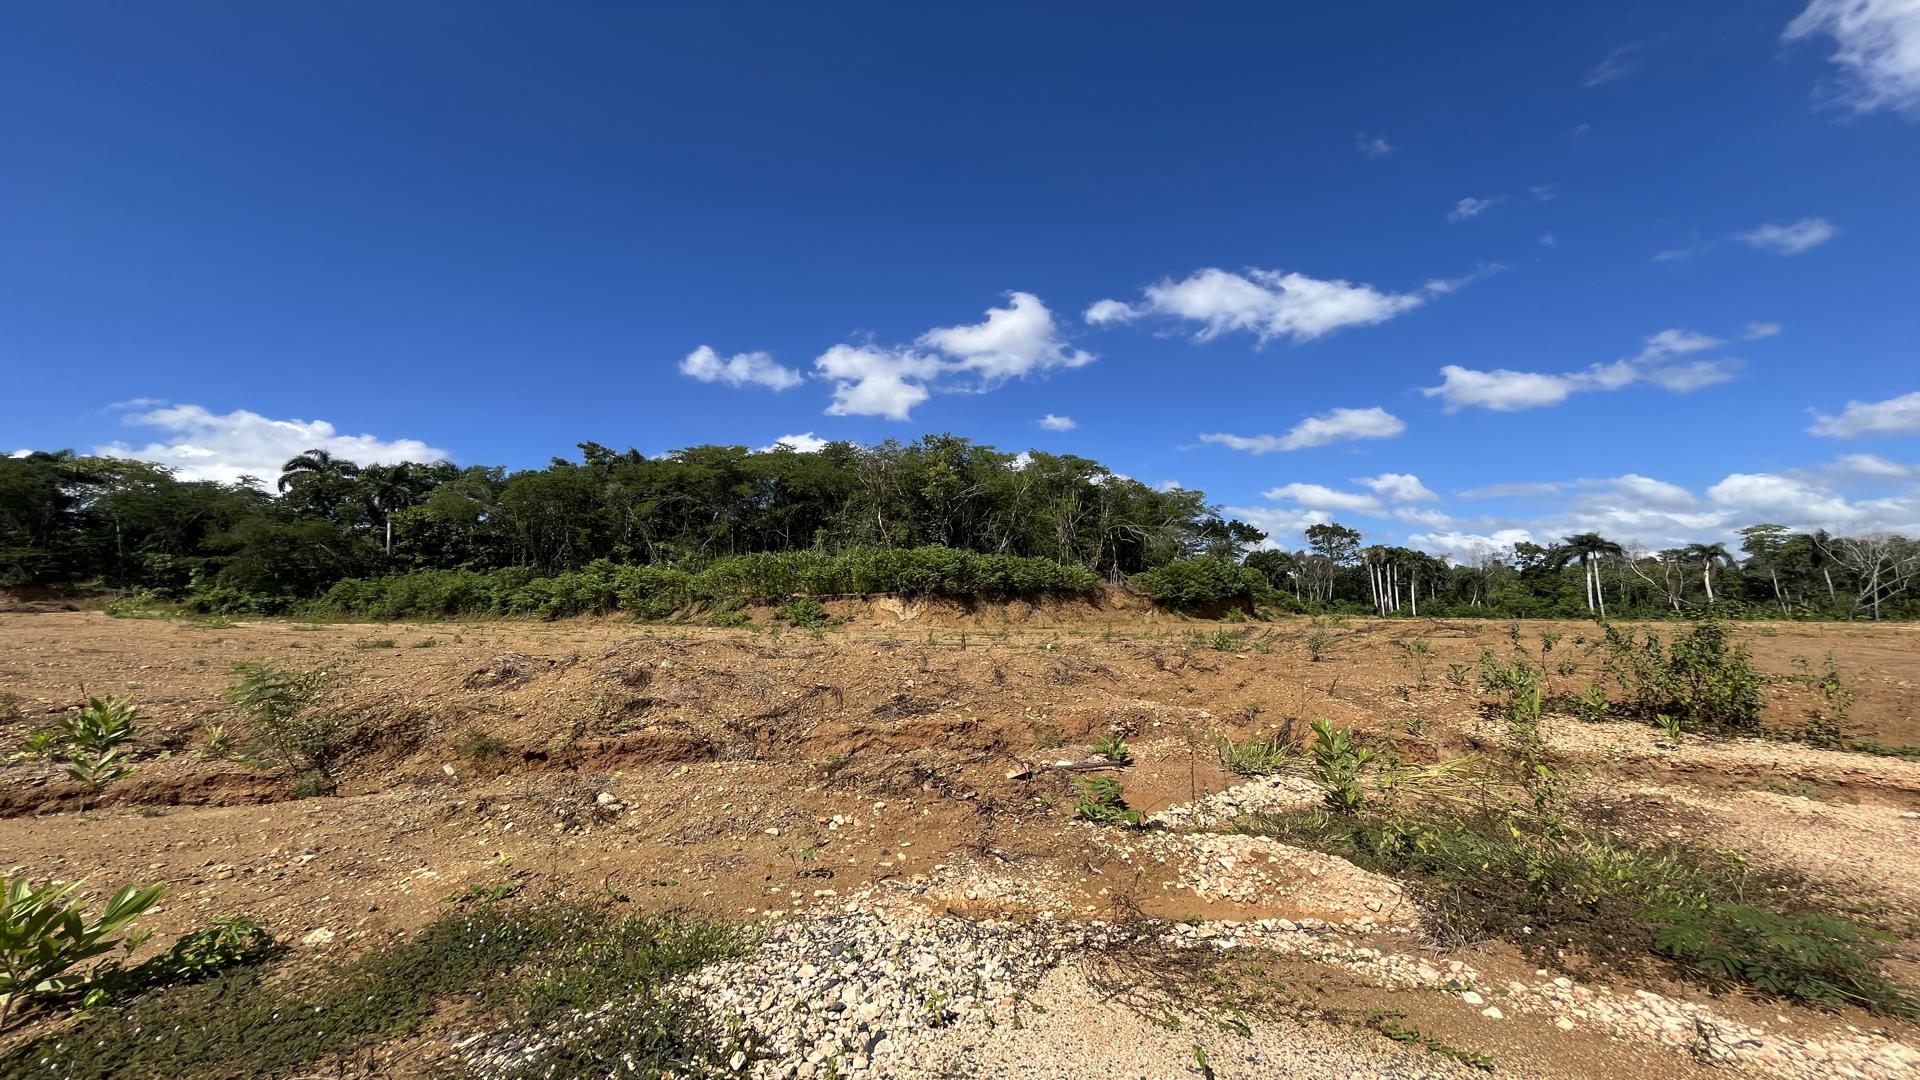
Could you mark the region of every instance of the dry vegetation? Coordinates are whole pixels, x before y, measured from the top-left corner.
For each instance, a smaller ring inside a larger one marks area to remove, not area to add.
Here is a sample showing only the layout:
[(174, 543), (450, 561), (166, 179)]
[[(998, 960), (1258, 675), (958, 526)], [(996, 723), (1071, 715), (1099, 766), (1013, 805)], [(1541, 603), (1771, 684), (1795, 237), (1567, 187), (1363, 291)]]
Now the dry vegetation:
[[(775, 613), (729, 629), (598, 621), (383, 624), (118, 619), (82, 612), (0, 615), (0, 746), (21, 751), (0, 769), (0, 869), (10, 878), (80, 880), (90, 904), (122, 884), (165, 885), (128, 967), (225, 916), (254, 919), (279, 945), (215, 955), (190, 976), (127, 987), (78, 1016), (76, 994), (35, 997), (0, 1039), (0, 1075), (418, 1075), (503, 1071), (500, 1040), (543, 1038), (611, 1000), (626, 1012), (540, 1058), (564, 1076), (627, 1053), (658, 1068), (820, 1075), (998, 1074), (1016, 1060), (1033, 1074), (1289, 1075), (1301, 1046), (1349, 1071), (1673, 1076), (1711, 1070), (1892, 1077), (1920, 1059), (1905, 986), (1920, 985), (1920, 761), (1883, 752), (1919, 743), (1920, 630), (1902, 625), (1741, 623), (1732, 633), (1760, 671), (1760, 727), (1744, 738), (1634, 710), (1593, 624), (1410, 620), (1195, 622), (1132, 607), (955, 606), (878, 600)], [(938, 922), (938, 934), (1039, 934), (1047, 965), (983, 977), (994, 991), (920, 990), (892, 1040), (818, 1058), (782, 1051), (764, 1023), (702, 1012), (669, 990), (694, 974), (786, 955), (855, 912)], [(91, 698), (129, 701), (139, 713), (102, 779), (46, 739)], [(342, 1019), (283, 1032), (272, 1055), (240, 1058), (222, 1039), (303, 1007)], [(1825, 982), (1769, 983), (1738, 966), (1811, 950)], [(196, 1018), (211, 1032), (160, 1053), (118, 1036)], [(1712, 914), (1661, 940), (1645, 913), (1677, 905)], [(1631, 1012), (1639, 989), (1676, 1003), (1677, 1026)], [(1501, 682), (1520, 655), (1535, 684)], [(638, 1051), (609, 1031), (657, 1035)]]

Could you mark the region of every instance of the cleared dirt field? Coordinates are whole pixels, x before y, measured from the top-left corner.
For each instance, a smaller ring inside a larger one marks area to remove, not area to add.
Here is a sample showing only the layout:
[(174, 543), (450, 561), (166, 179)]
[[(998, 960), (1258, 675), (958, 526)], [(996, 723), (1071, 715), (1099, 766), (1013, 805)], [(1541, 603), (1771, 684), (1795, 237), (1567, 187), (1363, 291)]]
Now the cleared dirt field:
[[(636, 910), (687, 910), (798, 928), (852, 916), (1047, 929), (1152, 917), (1238, 944), (1276, 979), (1336, 1013), (1391, 1010), (1431, 1037), (1490, 1056), (1504, 1074), (1541, 1076), (1900, 1075), (1917, 1063), (1913, 1026), (1663, 982), (1555, 984), (1563, 973), (1496, 941), (1441, 950), (1396, 885), (1331, 856), (1194, 827), (1214, 793), (1282, 807), (1315, 800), (1297, 780), (1248, 781), (1221, 769), (1212, 739), (1275, 730), (1299, 742), (1319, 717), (1392, 745), (1413, 763), (1473, 756), (1495, 739), (1474, 690), (1446, 672), (1510, 641), (1506, 622), (1355, 619), (1332, 627), (1322, 660), (1307, 654), (1308, 621), (1242, 625), (1186, 621), (1139, 610), (949, 609), (881, 602), (842, 609), (848, 623), (822, 632), (648, 626), (622, 621), (322, 625), (115, 619), (89, 611), (0, 615), (0, 744), (8, 747), (90, 695), (128, 695), (142, 707), (137, 773), (96, 795), (40, 760), (0, 766), (0, 866), (37, 877), (169, 884), (170, 895), (149, 921), (164, 939), (222, 914), (249, 913), (296, 947), (291, 963), (332, 962), (419, 929), (465, 890), (509, 883), (546, 895), (622, 897)], [(1771, 741), (1690, 739), (1668, 747), (1647, 726), (1552, 717), (1547, 735), (1581, 805), (1648, 835), (1700, 840), (1872, 899), (1904, 933), (1889, 973), (1920, 982), (1920, 762)], [(1022, 1025), (955, 1023), (835, 1056), (841, 1075), (1199, 1076), (1189, 1044), (1204, 1043), (1218, 1076), (1455, 1075), (1468, 1067), (1344, 1023), (1262, 1021), (1243, 1034), (1209, 1024), (1171, 1038), (1128, 1006), (1114, 979), (1063, 961), (1036, 972), (1024, 995), (1053, 1007)], [(240, 660), (336, 671), (359, 734), (336, 794), (295, 799), (288, 779), (253, 762), (205, 754), (211, 724), (244, 744), (246, 727), (222, 698)], [(1920, 744), (1920, 627), (1750, 623), (1736, 630), (1764, 670), (1787, 676), (1830, 655), (1857, 695), (1852, 730), (1888, 744)], [(1125, 734), (1137, 760), (1119, 773), (1129, 802), (1170, 826), (1142, 834), (1075, 822), (1070, 781), (1094, 737)], [(461, 1061), (459, 1018), (444, 1016), (404, 1042), (328, 1063), (326, 1075), (424, 1075)], [(1586, 625), (1522, 624), (1523, 642), (1555, 633), (1553, 689), (1577, 690), (1598, 672)], [(1805, 686), (1778, 680), (1766, 689), (1769, 721), (1791, 727), (1813, 703)], [(829, 1075), (804, 1049), (751, 1067), (768, 1075)], [(1701, 1023), (1737, 1044), (1723, 1054)]]

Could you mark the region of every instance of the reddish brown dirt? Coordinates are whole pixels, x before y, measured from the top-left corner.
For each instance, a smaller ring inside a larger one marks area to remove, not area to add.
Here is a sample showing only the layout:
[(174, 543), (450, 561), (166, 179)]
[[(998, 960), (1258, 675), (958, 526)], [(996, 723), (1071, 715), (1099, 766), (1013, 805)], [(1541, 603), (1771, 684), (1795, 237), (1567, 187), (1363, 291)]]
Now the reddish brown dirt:
[[(743, 918), (831, 903), (862, 886), (967, 865), (1046, 885), (1047, 906), (1064, 916), (1107, 910), (1118, 898), (1163, 918), (1300, 917), (1302, 909), (1241, 904), (1168, 888), (1170, 869), (1122, 863), (1071, 827), (1070, 775), (1050, 767), (1108, 732), (1126, 734), (1139, 756), (1123, 777), (1130, 803), (1151, 812), (1227, 785), (1210, 745), (1215, 732), (1293, 731), (1322, 716), (1393, 742), (1413, 761), (1455, 757), (1489, 736), (1474, 693), (1445, 679), (1447, 668), (1509, 645), (1506, 622), (1353, 620), (1334, 627), (1326, 659), (1306, 656), (1306, 619), (1270, 624), (1199, 623), (1116, 603), (1104, 608), (973, 608), (863, 600), (832, 605), (848, 622), (826, 632), (650, 627), (615, 619), (542, 623), (328, 624), (113, 619), (97, 612), (0, 613), (0, 745), (8, 749), (90, 695), (128, 695), (142, 707), (135, 775), (96, 795), (39, 760), (0, 764), (0, 869), (88, 881), (100, 893), (125, 882), (166, 882), (172, 891), (153, 923), (160, 941), (220, 914), (251, 913), (286, 941), (331, 930), (336, 949), (361, 947), (424, 924), (466, 887), (512, 881), (575, 896), (622, 894), (644, 908), (689, 908)], [(1645, 727), (1555, 720), (1555, 740), (1589, 791), (1666, 784), (1691, 793), (1685, 821), (1738, 813), (1755, 848), (1780, 856), (1794, 834), (1791, 799), (1737, 801), (1755, 790), (1886, 810), (1821, 818), (1823, 843), (1890, 844), (1878, 831), (1920, 798), (1920, 764), (1774, 743), (1696, 741), (1664, 749)], [(243, 659), (341, 672), (337, 707), (355, 717), (360, 739), (337, 796), (295, 799), (285, 778), (240, 761), (202, 758), (212, 724), (244, 747), (249, 731), (221, 697)], [(1831, 653), (1858, 697), (1855, 730), (1888, 743), (1919, 743), (1920, 627), (1757, 623), (1737, 627), (1761, 667), (1784, 676)], [(1597, 669), (1580, 624), (1522, 624), (1530, 648), (1543, 631), (1564, 635), (1551, 657), (1574, 662), (1555, 688), (1582, 687)], [(1919, 911), (1920, 855), (1892, 853), (1882, 886), (1895, 908)], [(1770, 722), (1794, 725), (1811, 703), (1802, 687), (1782, 681), (1767, 690)], [(1005, 904), (956, 896), (940, 902), (969, 915)], [(1654, 800), (1656, 826), (1682, 821), (1680, 808)], [(1404, 645), (1418, 638), (1432, 646), (1424, 673)], [(1228, 651), (1211, 647), (1216, 630), (1240, 636)]]

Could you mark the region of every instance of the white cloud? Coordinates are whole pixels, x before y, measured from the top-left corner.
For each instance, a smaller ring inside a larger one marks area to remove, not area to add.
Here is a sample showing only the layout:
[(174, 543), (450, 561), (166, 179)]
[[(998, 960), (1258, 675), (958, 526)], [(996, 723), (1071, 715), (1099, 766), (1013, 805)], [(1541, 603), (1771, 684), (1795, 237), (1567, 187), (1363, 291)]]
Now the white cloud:
[(1060, 339), (1051, 311), (1033, 293), (1010, 292), (1008, 307), (990, 309), (983, 323), (933, 329), (922, 335), (918, 344), (948, 355), (953, 370), (976, 374), (990, 386), (1047, 369), (1081, 367), (1094, 361), (1095, 355), (1068, 346)]
[(1552, 201), (1557, 197), (1557, 193), (1553, 185), (1549, 184), (1532, 185), (1528, 190), (1537, 201), (1544, 202)]
[(1446, 412), (1472, 407), (1508, 412), (1560, 403), (1581, 387), (1576, 376), (1555, 375), (1499, 369), (1484, 371), (1469, 369), (1459, 365), (1446, 365), (1441, 368), (1442, 385), (1421, 389), (1425, 396), (1441, 398)]
[(23, 448), (10, 453), (8, 456), (15, 459), (25, 458), (31, 455), (35, 451)]
[(1408, 545), (1457, 562), (1469, 562), (1477, 558), (1506, 551), (1517, 544), (1536, 542), (1532, 532), (1524, 528), (1509, 528), (1486, 533), (1471, 533), (1449, 530), (1410, 535), (1407, 539)]
[(1477, 217), (1492, 207), (1505, 201), (1508, 196), (1501, 195), (1488, 198), (1464, 197), (1459, 200), (1446, 216), (1448, 221), (1457, 223)]
[(1357, 142), (1359, 150), (1368, 157), (1377, 159), (1390, 155), (1394, 149), (1386, 139), (1377, 135), (1371, 136), (1363, 134), (1357, 137)]
[(1384, 473), (1373, 477), (1359, 478), (1354, 481), (1395, 502), (1438, 501), (1438, 496), (1424, 485), (1415, 474), (1401, 473)]
[(1558, 246), (1558, 241), (1554, 234), (1550, 231), (1542, 234), (1538, 240), (1539, 245), (1544, 247), (1553, 248)]
[(816, 374), (834, 382), (833, 401), (826, 411), (832, 415), (876, 415), (898, 420), (908, 420), (912, 408), (925, 401), (935, 389), (986, 391), (1011, 379), (1062, 368), (1078, 368), (1096, 360), (1093, 354), (1065, 345), (1050, 311), (1033, 293), (1010, 292), (1008, 307), (989, 309), (984, 322), (928, 330), (912, 346), (835, 345), (815, 360)]
[(1199, 436), (1202, 442), (1226, 446), (1258, 455), (1278, 451), (1290, 451), (1324, 445), (1334, 442), (1370, 438), (1386, 438), (1400, 435), (1407, 427), (1403, 421), (1378, 407), (1360, 409), (1340, 407), (1302, 421), (1283, 436), (1266, 435), (1246, 436), (1222, 433), (1204, 433)]
[(802, 433), (780, 436), (769, 445), (758, 448), (756, 452), (763, 453), (773, 452), (783, 447), (799, 453), (816, 453), (829, 444), (829, 440), (816, 437), (812, 431)]
[(1838, 47), (1829, 59), (1843, 70), (1843, 84), (1836, 98), (1859, 113), (1885, 108), (1920, 116), (1920, 3), (1913, 0), (1814, 0), (1784, 29), (1783, 38), (1791, 41), (1821, 34), (1832, 38)]
[(1768, 223), (1738, 235), (1737, 239), (1754, 248), (1786, 255), (1802, 253), (1829, 240), (1837, 234), (1838, 228), (1825, 218), (1813, 217), (1782, 225)]
[(1707, 495), (1714, 503), (1735, 509), (1743, 519), (1753, 521), (1786, 519), (1794, 523), (1815, 522), (1826, 525), (1844, 527), (1860, 518), (1862, 512), (1837, 494), (1801, 480), (1774, 474), (1759, 473), (1755, 474), (1733, 474), (1707, 489)]
[(1441, 398), (1446, 413), (1474, 407), (1505, 413), (1559, 404), (1574, 393), (1612, 391), (1645, 381), (1670, 391), (1684, 393), (1731, 379), (1744, 361), (1728, 358), (1673, 363), (1675, 358), (1723, 346), (1722, 340), (1687, 329), (1666, 329), (1649, 336), (1637, 354), (1607, 363), (1597, 363), (1582, 371), (1566, 373), (1521, 372), (1508, 369), (1478, 370), (1458, 365), (1442, 366), (1442, 384), (1421, 389), (1424, 396)]
[(938, 358), (915, 352), (909, 348), (885, 348), (869, 345), (856, 346), (843, 344), (832, 347), (814, 361), (817, 374), (834, 382), (833, 401), (825, 411), (831, 415), (875, 415), (903, 421), (909, 418), (911, 409), (931, 396), (924, 382), (938, 376), (941, 366)]
[(1243, 274), (1206, 267), (1179, 281), (1164, 279), (1143, 289), (1144, 300), (1131, 306), (1116, 300), (1101, 300), (1088, 308), (1085, 318), (1092, 325), (1108, 325), (1154, 315), (1202, 324), (1193, 339), (1203, 342), (1234, 332), (1252, 332), (1261, 344), (1280, 338), (1302, 343), (1346, 327), (1378, 324), (1422, 305), (1430, 296), (1455, 290), (1464, 281), (1437, 281), (1411, 293), (1388, 293), (1365, 284), (1317, 279), (1298, 273), (1250, 268)]
[(1184, 485), (1180, 482), (1176, 480), (1169, 479), (1163, 480), (1153, 485), (1154, 489), (1161, 492), (1169, 492), (1183, 489)]
[(1903, 465), (1873, 454), (1850, 454), (1839, 457), (1829, 467), (1832, 471), (1856, 476), (1891, 479), (1897, 479), (1920, 475), (1920, 467)]
[(1111, 299), (1102, 299), (1089, 306), (1083, 315), (1084, 321), (1090, 325), (1100, 326), (1129, 321), (1136, 316), (1135, 310), (1126, 303)]
[(1309, 508), (1228, 506), (1222, 509), (1227, 516), (1247, 522), (1269, 534), (1268, 539), (1262, 543), (1261, 547), (1302, 547), (1304, 530), (1309, 526), (1328, 523), (1333, 517), (1323, 510)]
[(1687, 508), (1695, 505), (1697, 501), (1691, 493), (1681, 486), (1636, 474), (1626, 474), (1606, 481), (1616, 492), (1632, 496), (1647, 504), (1667, 508)]
[(1291, 501), (1309, 509), (1333, 511), (1347, 511), (1376, 515), (1384, 511), (1384, 503), (1376, 496), (1333, 489), (1319, 484), (1295, 482), (1262, 492), (1262, 497), (1276, 501)]
[(1614, 49), (1589, 72), (1584, 81), (1588, 89), (1625, 78), (1640, 69), (1642, 61), (1635, 55), (1645, 47), (1643, 43), (1630, 43)]
[(1839, 416), (1816, 414), (1816, 420), (1807, 430), (1813, 434), (1832, 437), (1853, 438), (1869, 434), (1920, 434), (1920, 390), (1881, 402), (1849, 401)]
[(1755, 321), (1748, 323), (1743, 332), (1743, 338), (1750, 341), (1766, 339), (1779, 335), (1783, 329), (1780, 323)]
[(1450, 515), (1436, 509), (1405, 506), (1394, 507), (1392, 513), (1393, 517), (1404, 522), (1424, 526), (1431, 529), (1451, 528), (1456, 520)]
[(1045, 429), (1055, 431), (1068, 431), (1077, 428), (1077, 423), (1070, 417), (1057, 415), (1049, 413), (1038, 421), (1039, 426)]
[(804, 380), (799, 372), (775, 363), (770, 353), (764, 352), (743, 353), (724, 358), (709, 346), (701, 345), (685, 357), (678, 366), (682, 374), (706, 383), (720, 382), (736, 388), (752, 385), (760, 385), (777, 391), (792, 388)]
[(318, 448), (363, 465), (446, 460), (448, 453), (415, 439), (384, 440), (370, 434), (342, 435), (326, 420), (275, 420), (243, 409), (220, 415), (199, 406), (182, 403), (123, 416), (124, 424), (162, 432), (162, 440), (135, 446), (118, 441), (94, 448), (94, 454), (155, 462), (173, 467), (182, 479), (232, 482), (245, 474), (267, 479), (277, 477), (283, 463), (307, 450)]

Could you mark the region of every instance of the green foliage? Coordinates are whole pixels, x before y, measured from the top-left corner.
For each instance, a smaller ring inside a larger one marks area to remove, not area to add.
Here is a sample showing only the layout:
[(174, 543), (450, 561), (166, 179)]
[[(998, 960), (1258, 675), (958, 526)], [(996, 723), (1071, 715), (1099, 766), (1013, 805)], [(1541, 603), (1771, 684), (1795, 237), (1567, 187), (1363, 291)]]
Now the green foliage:
[(801, 629), (818, 630), (827, 626), (831, 620), (828, 610), (816, 600), (804, 596), (786, 601), (774, 609), (773, 617)]
[(1646, 957), (1664, 957), (1685, 974), (1714, 984), (1736, 982), (1817, 1005), (1857, 1004), (1884, 1015), (1913, 1016), (1911, 993), (1878, 973), (1885, 938), (1817, 905), (1806, 883), (1756, 871), (1744, 861), (1686, 847), (1641, 845), (1597, 829), (1579, 829), (1540, 819), (1516, 805), (1503, 812), (1469, 815), (1311, 812), (1257, 816), (1241, 823), (1247, 831), (1344, 857), (1368, 869), (1405, 879), (1437, 938), (1462, 943), (1498, 936), (1543, 957), (1572, 958), (1630, 971)]
[(121, 888), (110, 897), (97, 915), (90, 916), (70, 899), (80, 883), (47, 882), (37, 886), (24, 876), (10, 879), (0, 876), (0, 1030), (4, 1029), (20, 1002), (33, 995), (59, 994), (82, 986), (86, 978), (73, 972), (80, 963), (118, 948), (124, 939), (116, 935), (155, 904), (166, 890), (160, 885)]
[(1223, 630), (1215, 630), (1208, 636), (1208, 646), (1215, 651), (1230, 652), (1239, 652), (1245, 647), (1245, 634)]
[(1214, 738), (1216, 751), (1223, 766), (1235, 773), (1248, 776), (1265, 776), (1278, 772), (1289, 764), (1293, 756), (1293, 747), (1277, 732), (1265, 736), (1254, 734), (1236, 742), (1223, 733), (1216, 733)]
[(1325, 624), (1316, 617), (1310, 624), (1302, 639), (1305, 648), (1311, 662), (1318, 662), (1324, 659), (1329, 652), (1331, 641), (1331, 635)]
[(128, 698), (110, 697), (105, 699), (92, 698), (78, 711), (64, 717), (54, 727), (30, 733), (24, 741), (24, 755), (63, 763), (69, 776), (97, 790), (136, 771), (126, 761), (123, 745), (135, 735), (139, 709)]
[(1119, 782), (1110, 777), (1092, 776), (1079, 776), (1073, 780), (1076, 797), (1075, 811), (1079, 818), (1098, 824), (1117, 824), (1136, 828), (1145, 827), (1145, 815), (1140, 811), (1129, 807), (1125, 801), (1123, 788)]
[(1472, 1068), (1490, 1072), (1495, 1070), (1496, 1064), (1493, 1059), (1484, 1054), (1451, 1045), (1435, 1037), (1426, 1035), (1417, 1029), (1404, 1027), (1383, 1016), (1370, 1018), (1369, 1025), (1386, 1037), (1396, 1042), (1421, 1047), (1432, 1054), (1450, 1059)]
[(1604, 641), (1609, 672), (1623, 692), (1623, 699), (1613, 706), (1616, 713), (1648, 721), (1662, 712), (1676, 717), (1685, 730), (1730, 734), (1757, 734), (1761, 729), (1763, 675), (1752, 666), (1750, 649), (1731, 644), (1726, 624), (1711, 617), (1700, 622), (1665, 648), (1658, 636), (1648, 631), (1643, 639), (1634, 631), (1607, 626)]
[(1103, 736), (1093, 741), (1091, 749), (1094, 754), (1115, 764), (1122, 765), (1130, 764), (1133, 760), (1131, 750), (1122, 735), (1116, 733)]
[[(538, 1048), (498, 1073), (511, 1079), (605, 1073), (609, 1062), (620, 1062), (637, 1075), (721, 1073), (733, 1045), (693, 1000), (673, 990), (675, 980), (709, 963), (740, 955), (750, 939), (722, 924), (675, 916), (614, 918), (598, 910), (568, 906), (495, 903), (449, 911), (411, 938), (348, 961), (279, 978), (256, 956), (190, 984), (164, 987), (90, 1014), (86, 1038), (45, 1037), (18, 1047), (0, 1061), (0, 1075), (56, 1075), (77, 1080), (155, 1080), (204, 1075), (259, 1076), (312, 1072), (312, 1064), (378, 1041), (406, 1037), (441, 1008), (460, 1006), (491, 1030)], [(583, 1012), (605, 1020), (575, 1025)]]
[(1132, 577), (1131, 584), (1161, 606), (1180, 611), (1202, 611), (1235, 601), (1251, 604), (1272, 592), (1266, 577), (1257, 570), (1240, 565), (1223, 558), (1209, 556), (1170, 562)]
[(1806, 680), (1819, 697), (1801, 731), (1801, 738), (1810, 745), (1830, 749), (1844, 749), (1849, 741), (1847, 733), (1850, 709), (1855, 696), (1854, 691), (1845, 683), (1836, 666), (1833, 656), (1829, 653), (1820, 674), (1807, 676)]
[(252, 749), (264, 759), (297, 776), (297, 794), (329, 793), (336, 786), (335, 771), (350, 748), (354, 726), (338, 711), (328, 707), (327, 699), (339, 676), (324, 669), (292, 670), (258, 662), (239, 662), (230, 669), (236, 677), (225, 697), (250, 720)]
[(1654, 938), (1655, 950), (1711, 984), (1745, 983), (1765, 992), (1825, 1007), (1858, 1006), (1878, 1014), (1912, 1018), (1920, 1015), (1920, 1006), (1907, 991), (1879, 973), (1878, 966), (1890, 937), (1824, 913), (1783, 914), (1744, 903), (1722, 902), (1703, 905), (1658, 908), (1644, 914), (1660, 927)]
[(1314, 738), (1308, 747), (1312, 762), (1308, 775), (1321, 786), (1325, 802), (1329, 809), (1342, 814), (1356, 814), (1365, 808), (1366, 798), (1360, 782), (1361, 775), (1374, 758), (1372, 751), (1360, 746), (1354, 739), (1350, 728), (1334, 729), (1330, 721), (1323, 718), (1312, 723)]

